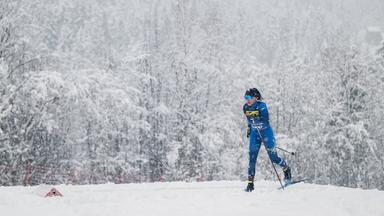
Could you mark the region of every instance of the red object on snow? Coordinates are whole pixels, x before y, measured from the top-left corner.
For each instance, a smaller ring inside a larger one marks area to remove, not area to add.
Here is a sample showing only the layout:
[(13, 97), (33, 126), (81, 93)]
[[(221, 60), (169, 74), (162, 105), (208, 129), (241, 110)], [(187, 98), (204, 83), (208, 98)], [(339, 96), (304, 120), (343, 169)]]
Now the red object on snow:
[(45, 196), (46, 197), (60, 196), (64, 196), (55, 188), (52, 188)]

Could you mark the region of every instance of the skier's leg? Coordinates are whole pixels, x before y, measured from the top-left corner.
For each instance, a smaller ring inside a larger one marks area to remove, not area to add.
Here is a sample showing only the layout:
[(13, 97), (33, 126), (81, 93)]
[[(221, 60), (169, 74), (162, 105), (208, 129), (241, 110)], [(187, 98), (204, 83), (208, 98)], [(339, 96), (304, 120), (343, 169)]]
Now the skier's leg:
[(257, 129), (251, 128), (250, 138), (249, 151), (249, 158), (248, 175), (249, 177), (253, 177), (255, 176), (256, 168), (256, 163), (259, 150), (261, 145), (261, 141), (256, 130)]
[(285, 160), (278, 156), (275, 146), (275, 140), (272, 128), (268, 127), (270, 128), (267, 128), (262, 131), (261, 132), (263, 137), (263, 141), (267, 148), (267, 151), (269, 156), (274, 163), (277, 164), (283, 168), (287, 167)]
[(291, 180), (291, 170), (289, 166), (287, 164), (284, 159), (280, 158), (277, 154), (275, 146), (275, 140), (272, 128), (268, 128), (264, 130), (262, 134), (263, 138), (263, 141), (266, 146), (268, 154), (272, 161), (282, 167), (284, 172), (284, 179), (286, 183), (289, 183)]
[(245, 191), (250, 192), (252, 192), (254, 189), (254, 179), (256, 168), (256, 163), (259, 149), (260, 149), (261, 144), (261, 140), (258, 135), (254, 128), (251, 128), (250, 136), (249, 153), (249, 160), (248, 175), (248, 179), (247, 186), (245, 190)]

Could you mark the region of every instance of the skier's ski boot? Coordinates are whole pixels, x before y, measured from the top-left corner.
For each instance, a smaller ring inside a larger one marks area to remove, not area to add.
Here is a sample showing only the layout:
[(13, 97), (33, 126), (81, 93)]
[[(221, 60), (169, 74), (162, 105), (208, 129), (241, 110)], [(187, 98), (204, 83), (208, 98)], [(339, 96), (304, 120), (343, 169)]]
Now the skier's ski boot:
[(254, 189), (254, 178), (253, 176), (249, 176), (248, 179), (247, 183), (248, 183), (246, 188), (245, 191), (248, 192), (252, 192)]
[(287, 184), (291, 183), (292, 179), (291, 174), (291, 170), (289, 166), (287, 164), (283, 169), (284, 174), (284, 178), (285, 184)]

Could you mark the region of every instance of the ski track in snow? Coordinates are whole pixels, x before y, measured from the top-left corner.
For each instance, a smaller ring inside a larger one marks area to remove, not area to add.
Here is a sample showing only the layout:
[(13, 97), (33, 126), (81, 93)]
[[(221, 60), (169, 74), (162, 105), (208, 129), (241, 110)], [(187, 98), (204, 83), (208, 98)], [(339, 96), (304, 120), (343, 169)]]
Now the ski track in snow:
[(254, 192), (250, 193), (243, 192), (246, 183), (237, 181), (218, 181), (216, 182), (199, 182), (187, 183), (183, 182), (163, 183), (121, 184), (85, 185), (80, 186), (64, 185), (54, 186), (65, 196), (48, 198), (41, 196), (41, 191), (48, 192), (50, 187), (44, 186), (22, 187), (0, 187), (0, 214), (4, 216), (42, 216), (46, 215), (81, 216), (159, 216), (180, 215), (184, 216), (207, 215), (231, 216), (240, 215), (285, 216), (296, 216), (329, 215), (346, 216), (355, 215), (384, 216), (384, 191), (355, 189), (342, 187), (301, 183), (290, 186), (283, 191), (277, 189), (280, 183), (264, 181), (256, 182)]

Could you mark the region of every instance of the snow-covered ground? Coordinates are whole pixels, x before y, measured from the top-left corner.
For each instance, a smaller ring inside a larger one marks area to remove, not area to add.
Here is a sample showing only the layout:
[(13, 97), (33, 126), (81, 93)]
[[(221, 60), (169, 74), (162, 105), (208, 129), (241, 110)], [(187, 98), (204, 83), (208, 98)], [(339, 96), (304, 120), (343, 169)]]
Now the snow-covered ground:
[(216, 215), (220, 216), (255, 215), (265, 216), (274, 215), (280, 216), (289, 215), (295, 216), (332, 215), (342, 216), (351, 215), (384, 216), (384, 192), (376, 190), (367, 190), (299, 183), (283, 191), (277, 189), (279, 184), (275, 182), (260, 181), (256, 183), (256, 190), (250, 194), (243, 191), (245, 183), (236, 181), (222, 181), (216, 182), (186, 183), (182, 182), (170, 183), (122, 184), (118, 185), (114, 184), (76, 186), (65, 185), (55, 186), (59, 191), (63, 193), (64, 197), (45, 198), (39, 195), (49, 189), (45, 187), (0, 187), (0, 214), (4, 216), (38, 216), (49, 215), (78, 216), (157, 216)]

